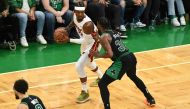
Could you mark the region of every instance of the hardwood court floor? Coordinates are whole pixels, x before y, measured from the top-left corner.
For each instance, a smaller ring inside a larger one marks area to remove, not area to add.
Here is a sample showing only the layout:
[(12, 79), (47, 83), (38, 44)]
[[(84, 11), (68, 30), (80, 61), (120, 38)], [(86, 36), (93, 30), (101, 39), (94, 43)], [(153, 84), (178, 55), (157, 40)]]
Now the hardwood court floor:
[[(16, 79), (23, 78), (29, 81), (30, 86), (29, 93), (31, 94), (38, 95), (43, 101), (48, 109), (103, 109), (103, 105), (101, 99), (98, 88), (90, 87), (89, 89), (91, 100), (83, 104), (79, 104), (75, 103), (75, 99), (80, 94), (81, 86), (74, 68), (74, 63), (48, 67), (47, 67), (15, 72), (6, 74), (0, 74), (0, 109), (15, 109), (17, 104), (21, 101), (15, 99), (14, 95), (12, 91), (12, 85)], [(144, 81), (147, 86), (149, 90), (155, 98), (157, 105), (152, 109), (190, 109), (190, 71), (188, 70), (190, 67), (190, 45), (185, 45), (183, 46), (155, 50), (149, 51), (136, 53), (138, 61), (138, 76)], [(126, 74), (121, 81), (117, 81), (113, 83), (109, 86), (111, 97), (110, 97), (112, 109), (151, 109), (143, 103), (145, 99), (143, 95), (129, 79)], [(111, 61), (107, 59), (97, 59), (97, 63), (104, 72), (111, 63)], [(87, 70), (88, 78), (88, 83), (92, 82), (96, 77), (91, 71)]]

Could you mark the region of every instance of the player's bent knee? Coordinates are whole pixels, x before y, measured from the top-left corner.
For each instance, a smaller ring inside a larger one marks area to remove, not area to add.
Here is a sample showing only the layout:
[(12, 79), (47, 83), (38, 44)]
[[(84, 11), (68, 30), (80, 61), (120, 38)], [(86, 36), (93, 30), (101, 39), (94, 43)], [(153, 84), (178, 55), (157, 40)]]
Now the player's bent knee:
[(99, 69), (98, 68), (97, 66), (96, 68), (91, 70), (91, 71), (95, 72)]

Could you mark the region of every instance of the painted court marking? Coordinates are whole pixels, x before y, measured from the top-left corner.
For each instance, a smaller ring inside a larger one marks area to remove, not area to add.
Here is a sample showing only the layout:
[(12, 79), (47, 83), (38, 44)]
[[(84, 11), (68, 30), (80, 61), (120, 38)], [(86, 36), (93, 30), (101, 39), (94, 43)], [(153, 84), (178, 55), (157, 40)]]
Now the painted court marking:
[[(44, 87), (58, 85), (71, 84), (69, 83), (79, 82), (79, 79), (74, 79), (76, 80), (72, 80), (60, 82), (55, 83), (43, 84), (35, 86), (29, 87), (31, 89), (35, 88)], [(169, 67), (177, 66), (179, 65), (190, 64), (190, 62), (181, 62), (183, 63), (171, 64), (162, 66), (149, 68), (144, 69), (140, 69), (136, 71), (138, 72), (145, 71), (149, 70), (158, 69)], [(50, 66), (46, 67), (35, 68), (31, 69), (23, 70), (11, 72), (0, 74), (0, 76), (2, 75), (14, 73), (25, 71), (27, 71), (37, 69), (52, 67), (66, 65), (70, 64), (74, 64), (76, 62), (72, 62), (72, 63), (63, 64)], [(160, 50), (165, 49), (175, 48), (185, 46), (189, 46), (190, 44), (186, 44), (188, 45), (184, 45), (172, 47), (164, 48), (152, 50), (140, 52), (134, 53), (136, 54), (143, 53), (147, 52)], [(14, 90), (7, 90), (5, 91), (1, 91), (0, 94), (11, 92)], [(97, 78), (95, 77), (88, 77), (88, 80), (91, 80)]]
[[(52, 83), (39, 85), (35, 86), (29, 87), (31, 89), (35, 88), (44, 87), (58, 85), (71, 84), (69, 83), (79, 82), (79, 79), (75, 79), (75, 80), (64, 81), (62, 82)], [(163, 68), (176, 66), (186, 64), (190, 64), (190, 62), (182, 62), (184, 63), (180, 63), (167, 65), (156, 67), (155, 67), (144, 69), (137, 70), (137, 72), (151, 70), (155, 69), (159, 69)], [(0, 94), (5, 93), (11, 92), (13, 90), (9, 90), (5, 91), (1, 91)], [(98, 77), (88, 77), (88, 80), (91, 80), (96, 78)]]
[[(27, 71), (33, 70), (37, 69), (48, 68), (59, 66), (73, 64), (76, 62), (70, 62), (72, 63), (68, 63), (56, 65), (42, 67), (34, 68), (23, 70), (13, 71), (11, 72), (1, 73), (0, 76), (3, 75), (14, 73), (22, 72)], [(182, 45), (170, 47), (157, 49), (144, 51), (138, 52), (133, 53), (135, 54), (139, 54), (149, 52), (161, 50), (169, 49), (182, 47), (186, 46), (190, 46), (190, 44), (184, 44), (186, 45)], [(94, 60), (99, 60), (103, 58), (98, 58), (100, 59), (96, 59)]]

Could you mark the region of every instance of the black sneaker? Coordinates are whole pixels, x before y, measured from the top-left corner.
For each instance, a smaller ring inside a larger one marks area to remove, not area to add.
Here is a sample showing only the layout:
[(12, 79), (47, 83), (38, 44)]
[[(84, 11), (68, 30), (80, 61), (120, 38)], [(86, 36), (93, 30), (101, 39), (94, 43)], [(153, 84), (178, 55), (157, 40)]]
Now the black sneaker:
[(152, 31), (154, 31), (155, 30), (156, 22), (155, 20), (151, 20), (151, 22), (149, 26), (149, 30)]
[(8, 41), (7, 43), (9, 48), (11, 51), (15, 51), (16, 49), (16, 43), (13, 41)]
[(156, 103), (154, 99), (153, 97), (152, 99), (148, 99), (146, 100), (146, 104), (151, 107), (153, 107), (157, 104)]

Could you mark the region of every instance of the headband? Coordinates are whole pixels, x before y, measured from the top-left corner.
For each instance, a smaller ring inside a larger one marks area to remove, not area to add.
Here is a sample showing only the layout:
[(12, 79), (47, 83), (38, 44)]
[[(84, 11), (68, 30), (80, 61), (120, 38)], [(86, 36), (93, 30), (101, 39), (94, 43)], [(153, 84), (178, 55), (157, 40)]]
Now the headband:
[(81, 11), (85, 11), (85, 7), (79, 7), (75, 6), (74, 10)]

